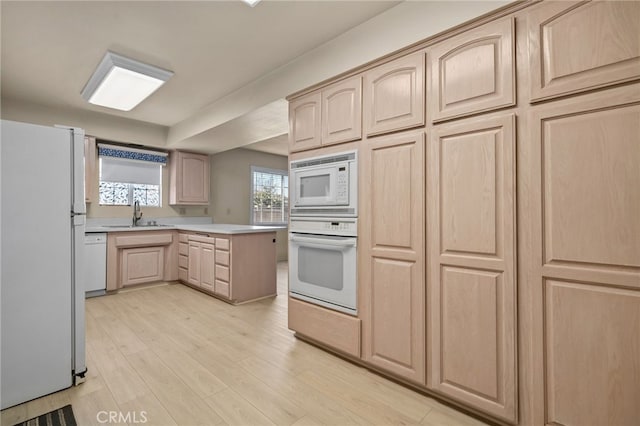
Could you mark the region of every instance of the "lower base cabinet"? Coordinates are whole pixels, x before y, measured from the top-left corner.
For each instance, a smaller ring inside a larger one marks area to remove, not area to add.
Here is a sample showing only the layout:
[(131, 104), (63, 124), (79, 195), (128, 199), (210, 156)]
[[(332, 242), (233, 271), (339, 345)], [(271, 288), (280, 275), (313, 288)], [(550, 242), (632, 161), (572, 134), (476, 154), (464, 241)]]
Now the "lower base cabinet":
[(177, 248), (175, 231), (134, 231), (132, 232), (110, 232), (107, 237), (107, 284), (106, 288), (108, 292), (116, 291), (124, 287), (160, 281), (172, 281), (178, 279), (178, 257), (175, 252)]
[(289, 297), (288, 310), (288, 327), (292, 330), (317, 342), (354, 357), (359, 358), (361, 353), (361, 320), (355, 317), (321, 307)]
[(122, 258), (121, 269), (122, 273), (121, 280), (123, 288), (127, 286), (158, 281), (162, 280), (164, 276), (164, 247), (145, 247), (141, 248), (122, 249)]
[(276, 295), (276, 270), (277, 266), (276, 255), (275, 232), (225, 235), (185, 232), (180, 232), (179, 237), (179, 265), (178, 278), (184, 283), (232, 303), (240, 303)]

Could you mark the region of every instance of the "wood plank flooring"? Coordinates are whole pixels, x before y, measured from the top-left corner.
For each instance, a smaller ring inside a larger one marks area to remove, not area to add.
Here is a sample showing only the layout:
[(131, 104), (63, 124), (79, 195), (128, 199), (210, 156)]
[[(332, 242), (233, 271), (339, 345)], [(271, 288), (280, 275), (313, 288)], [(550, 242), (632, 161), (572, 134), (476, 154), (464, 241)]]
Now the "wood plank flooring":
[[(278, 297), (234, 307), (180, 284), (170, 283), (122, 292), (116, 295), (88, 299), (86, 305), (88, 378), (82, 385), (1, 411), (1, 425), (11, 425), (71, 403), (79, 425), (106, 424), (189, 425), (426, 425), (480, 425), (484, 424), (432, 399), (408, 389), (296, 339), (287, 328), (287, 264), (282, 262), (278, 267)], [(119, 413), (120, 417), (108, 419), (109, 412)]]

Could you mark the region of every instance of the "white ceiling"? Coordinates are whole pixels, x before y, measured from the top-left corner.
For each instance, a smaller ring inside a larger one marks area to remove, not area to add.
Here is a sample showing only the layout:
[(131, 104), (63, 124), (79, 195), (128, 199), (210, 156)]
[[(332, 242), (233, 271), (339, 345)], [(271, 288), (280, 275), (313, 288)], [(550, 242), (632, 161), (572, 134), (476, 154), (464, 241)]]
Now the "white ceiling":
[[(286, 155), (287, 104), (283, 96), (492, 9), (506, 1), (437, 1), (423, 2), (381, 1), (350, 1), (264, 0), (253, 8), (240, 1), (2, 1), (0, 5), (1, 23), (1, 88), (3, 116), (35, 111), (32, 115), (46, 125), (47, 114), (70, 125), (80, 125), (89, 130), (94, 126), (97, 137), (109, 137), (98, 133), (110, 133), (108, 122), (127, 129), (113, 134), (140, 134), (139, 138), (121, 142), (142, 142), (172, 149), (188, 149), (213, 153), (241, 146)], [(151, 97), (128, 113), (87, 104), (79, 93), (107, 50), (173, 71), (175, 75)], [(158, 134), (164, 134), (164, 140), (156, 142)]]
[[(5, 1), (1, 2), (2, 30), (2, 97), (48, 106), (88, 110), (166, 126), (171, 126), (197, 113), (200, 109), (398, 3), (394, 1), (361, 2), (351, 1), (265, 1), (252, 8), (239, 0), (231, 1), (165, 2), (145, 1), (139, 2), (117, 1), (110, 2), (70, 1), (19, 2)], [(107, 50), (140, 60), (172, 71), (176, 74), (166, 85), (129, 113), (87, 104), (79, 93)]]

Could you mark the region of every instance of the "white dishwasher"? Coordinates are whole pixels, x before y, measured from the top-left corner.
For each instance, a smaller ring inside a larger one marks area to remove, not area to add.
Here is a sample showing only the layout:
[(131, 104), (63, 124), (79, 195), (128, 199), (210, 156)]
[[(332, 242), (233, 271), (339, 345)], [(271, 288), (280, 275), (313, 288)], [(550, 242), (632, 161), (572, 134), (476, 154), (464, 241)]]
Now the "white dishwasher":
[(86, 258), (85, 267), (85, 293), (86, 297), (91, 297), (103, 295), (106, 291), (106, 251), (107, 233), (85, 233), (85, 254)]

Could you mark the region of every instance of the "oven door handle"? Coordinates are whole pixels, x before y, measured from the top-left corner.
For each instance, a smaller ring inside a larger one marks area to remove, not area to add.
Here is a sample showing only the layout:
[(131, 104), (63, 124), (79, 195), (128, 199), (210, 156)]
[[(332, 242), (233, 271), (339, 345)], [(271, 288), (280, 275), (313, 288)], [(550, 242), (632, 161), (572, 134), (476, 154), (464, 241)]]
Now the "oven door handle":
[(350, 238), (342, 240), (335, 239), (321, 238), (304, 237), (295, 235), (290, 236), (290, 241), (295, 242), (302, 243), (306, 243), (316, 245), (332, 246), (343, 247), (356, 247), (356, 238)]

